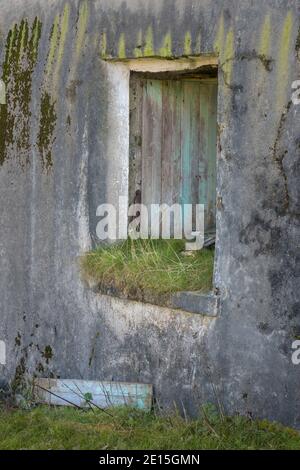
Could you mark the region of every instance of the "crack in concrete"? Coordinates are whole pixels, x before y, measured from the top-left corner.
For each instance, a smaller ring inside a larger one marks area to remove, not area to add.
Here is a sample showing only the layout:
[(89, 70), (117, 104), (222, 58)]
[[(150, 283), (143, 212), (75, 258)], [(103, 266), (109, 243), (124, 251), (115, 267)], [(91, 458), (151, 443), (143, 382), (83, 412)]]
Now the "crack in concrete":
[(254, 49), (253, 51), (236, 54), (236, 55), (227, 59), (220, 64), (220, 69), (223, 75), (224, 82), (225, 86), (235, 92), (243, 91), (243, 86), (239, 84), (231, 85), (227, 77), (228, 75), (224, 69), (224, 66), (230, 62), (237, 61), (242, 61), (246, 60), (248, 61), (257, 60), (261, 62), (264, 67), (266, 71), (271, 72), (272, 70), (272, 66), (274, 59), (263, 54), (258, 54)]
[(259, 60), (267, 71), (272, 71), (272, 67), (271, 66), (274, 62), (274, 58), (264, 55), (266, 54), (259, 54), (254, 50), (250, 52), (247, 52), (239, 53), (231, 57), (227, 58), (225, 61), (220, 64), (220, 68), (223, 68), (225, 64), (235, 60), (237, 61), (241, 61), (245, 60), (250, 61), (255, 60)]
[(295, 49), (298, 61), (300, 61), (300, 27), (299, 25), (298, 33), (296, 41)]
[(288, 151), (283, 152), (279, 154), (278, 145), (282, 136), (283, 127), (286, 121), (288, 113), (292, 105), (292, 101), (290, 100), (282, 113), (276, 135), (276, 137), (272, 151), (272, 156), (284, 180), (285, 192), (285, 207), (287, 211), (289, 211), (290, 199), (288, 187), (288, 178), (286, 174), (284, 169), (283, 162), (284, 158)]

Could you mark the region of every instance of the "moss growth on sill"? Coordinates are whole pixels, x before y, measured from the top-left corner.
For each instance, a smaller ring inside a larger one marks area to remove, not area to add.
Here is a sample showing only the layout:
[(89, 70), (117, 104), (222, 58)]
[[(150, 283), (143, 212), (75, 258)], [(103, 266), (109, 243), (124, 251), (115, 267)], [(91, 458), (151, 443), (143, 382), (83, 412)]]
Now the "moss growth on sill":
[(189, 257), (183, 254), (185, 243), (181, 240), (128, 240), (119, 244), (99, 248), (84, 255), (81, 259), (81, 268), (84, 278), (98, 286), (100, 292), (114, 295), (131, 299), (167, 305), (170, 294), (183, 291), (194, 291), (206, 293), (212, 289), (212, 283), (214, 259), (214, 249), (204, 249), (193, 253)]

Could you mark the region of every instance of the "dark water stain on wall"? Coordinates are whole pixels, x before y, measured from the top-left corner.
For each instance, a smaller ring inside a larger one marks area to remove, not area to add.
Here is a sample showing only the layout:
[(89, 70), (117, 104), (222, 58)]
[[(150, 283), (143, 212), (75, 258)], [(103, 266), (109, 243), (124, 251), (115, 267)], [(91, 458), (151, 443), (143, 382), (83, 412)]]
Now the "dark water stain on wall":
[(23, 19), (19, 24), (15, 24), (13, 28), (8, 32), (5, 49), (6, 49), (5, 58), (2, 69), (2, 79), (6, 86), (7, 93), (5, 105), (1, 105), (0, 112), (0, 165), (2, 165), (13, 148), (22, 166), (29, 161), (30, 139), (31, 130), (30, 126), (31, 108), (32, 75), (38, 58), (38, 47), (42, 29), (42, 24), (36, 16), (31, 28), (27, 19)]
[(298, 60), (300, 60), (300, 28), (299, 26), (298, 32), (295, 48)]
[(43, 167), (49, 169), (53, 165), (52, 158), (52, 146), (55, 139), (54, 134), (56, 123), (56, 119), (55, 104), (52, 100), (50, 95), (48, 92), (44, 91), (41, 98), (40, 113), (40, 123), (39, 132), (37, 138), (37, 143), (41, 158)]

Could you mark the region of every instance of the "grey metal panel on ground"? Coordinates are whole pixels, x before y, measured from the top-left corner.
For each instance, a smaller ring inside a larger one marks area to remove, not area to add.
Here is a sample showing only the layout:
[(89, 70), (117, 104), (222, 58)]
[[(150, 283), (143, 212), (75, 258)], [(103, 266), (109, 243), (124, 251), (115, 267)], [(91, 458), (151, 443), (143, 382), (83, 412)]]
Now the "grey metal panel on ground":
[(86, 407), (91, 406), (103, 408), (107, 408), (117, 406), (128, 406), (149, 411), (152, 405), (153, 392), (151, 384), (141, 384), (79, 380), (46, 379), (41, 378), (34, 381), (34, 398), (37, 402), (51, 405), (64, 406), (73, 406)]

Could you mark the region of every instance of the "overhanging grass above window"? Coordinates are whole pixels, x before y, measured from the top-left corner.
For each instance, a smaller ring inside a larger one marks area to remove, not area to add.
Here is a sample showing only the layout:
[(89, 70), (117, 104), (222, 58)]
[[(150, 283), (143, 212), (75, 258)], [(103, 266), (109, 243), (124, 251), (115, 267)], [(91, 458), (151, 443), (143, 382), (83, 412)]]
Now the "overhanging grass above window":
[(99, 248), (84, 255), (81, 260), (81, 266), (84, 277), (94, 283), (98, 284), (100, 291), (111, 291), (131, 299), (142, 300), (156, 295), (161, 296), (182, 291), (199, 291), (205, 293), (210, 291), (212, 287), (214, 256), (214, 249), (205, 249), (193, 252), (188, 257), (184, 252), (185, 244), (183, 240), (129, 240), (123, 243)]

